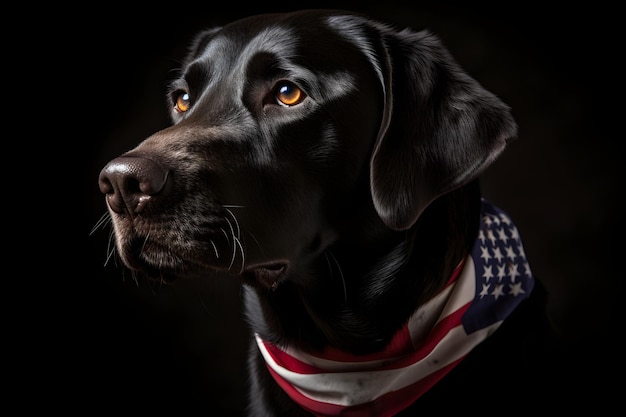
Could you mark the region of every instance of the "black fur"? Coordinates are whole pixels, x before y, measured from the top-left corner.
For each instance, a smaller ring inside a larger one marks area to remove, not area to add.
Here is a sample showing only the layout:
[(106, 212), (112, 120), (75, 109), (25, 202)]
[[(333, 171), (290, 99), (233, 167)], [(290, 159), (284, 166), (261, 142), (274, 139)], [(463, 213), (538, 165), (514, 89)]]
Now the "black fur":
[[(342, 11), (310, 10), (301, 12), (255, 16), (198, 34), (168, 94), (172, 109), (189, 94), (189, 110), (172, 112), (173, 126), (156, 133), (103, 168), (100, 178), (101, 190), (106, 194), (121, 260), (130, 268), (152, 279), (168, 281), (186, 277), (202, 277), (218, 271), (242, 278), (247, 316), (252, 331), (269, 341), (311, 350), (328, 345), (357, 354), (379, 351), (417, 308), (439, 291), (472, 246), (477, 234), (480, 205), (479, 175), (518, 133), (509, 108), (461, 69), (433, 33), (395, 29), (362, 16)], [(411, 416), (456, 409), (462, 404), (453, 399), (484, 395), (498, 404), (500, 388), (521, 386), (524, 371), (538, 372), (543, 339), (549, 332), (541, 304), (533, 299), (543, 291), (540, 287), (508, 322), (406, 413)], [(252, 416), (306, 416), (271, 379), (254, 344), (250, 354), (251, 393), (249, 411)], [(279, 87), (300, 87), (307, 97), (296, 105), (284, 108), (275, 101)], [(508, 373), (508, 364), (488, 363), (519, 354), (525, 358), (521, 376)]]

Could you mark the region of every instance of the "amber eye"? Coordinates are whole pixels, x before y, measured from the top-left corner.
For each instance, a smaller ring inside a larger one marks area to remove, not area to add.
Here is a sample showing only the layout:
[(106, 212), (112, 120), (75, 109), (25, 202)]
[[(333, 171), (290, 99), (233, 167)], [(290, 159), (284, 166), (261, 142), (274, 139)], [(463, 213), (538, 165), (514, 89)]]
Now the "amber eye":
[(306, 97), (306, 95), (299, 87), (292, 83), (288, 82), (282, 82), (277, 85), (275, 98), (278, 104), (282, 105), (287, 107), (296, 105), (302, 102)]
[(191, 105), (190, 98), (189, 94), (185, 92), (179, 92), (181, 93), (177, 93), (175, 100), (174, 110), (180, 113), (183, 113), (188, 111)]

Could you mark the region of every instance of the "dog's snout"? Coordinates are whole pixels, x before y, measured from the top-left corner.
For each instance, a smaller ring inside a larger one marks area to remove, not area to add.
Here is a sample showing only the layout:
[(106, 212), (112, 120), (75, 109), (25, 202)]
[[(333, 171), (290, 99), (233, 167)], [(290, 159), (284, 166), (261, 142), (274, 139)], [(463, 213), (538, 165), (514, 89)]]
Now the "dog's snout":
[(142, 212), (153, 196), (159, 193), (163, 190), (168, 178), (168, 171), (152, 160), (141, 157), (118, 157), (107, 164), (102, 170), (99, 177), (99, 187), (102, 193), (106, 194), (107, 201), (112, 210), (118, 213), (138, 214)]

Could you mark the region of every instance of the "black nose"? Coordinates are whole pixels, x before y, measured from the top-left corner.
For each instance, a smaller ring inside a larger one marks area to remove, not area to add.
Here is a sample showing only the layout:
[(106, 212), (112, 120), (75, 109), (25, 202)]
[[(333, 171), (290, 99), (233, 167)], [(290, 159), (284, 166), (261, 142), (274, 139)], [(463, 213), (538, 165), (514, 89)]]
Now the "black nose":
[(125, 212), (130, 215), (141, 213), (146, 207), (154, 196), (163, 190), (168, 178), (168, 171), (152, 160), (140, 157), (118, 157), (107, 164), (99, 174), (99, 187), (102, 193), (106, 194), (107, 201), (112, 210), (121, 214)]

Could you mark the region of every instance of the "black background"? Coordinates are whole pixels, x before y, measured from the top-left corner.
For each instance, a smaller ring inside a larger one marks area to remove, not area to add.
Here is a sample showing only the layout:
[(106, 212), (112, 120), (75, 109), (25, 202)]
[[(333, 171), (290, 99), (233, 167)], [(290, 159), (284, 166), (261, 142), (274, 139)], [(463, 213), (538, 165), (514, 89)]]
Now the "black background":
[[(109, 226), (93, 229), (106, 209), (97, 184), (98, 173), (106, 162), (168, 124), (164, 93), (167, 82), (186, 50), (188, 41), (197, 30), (255, 13), (322, 6), (318, 3), (230, 5), (170, 3), (141, 7), (96, 3), (77, 9), (37, 10), (38, 18), (25, 21), (20, 31), (38, 39), (27, 46), (30, 64), (10, 67), (16, 72), (28, 65), (30, 74), (23, 84), (36, 87), (18, 141), (28, 156), (36, 150), (40, 160), (51, 162), (38, 177), (36, 190), (46, 190), (45, 204), (55, 205), (55, 214), (42, 210), (41, 197), (21, 198), (20, 204), (35, 207), (37, 239), (19, 241), (9, 253), (21, 254), (20, 264), (27, 273), (19, 280), (29, 288), (6, 293), (14, 335), (5, 342), (17, 353), (8, 357), (16, 397), (23, 409), (43, 407), (71, 414), (134, 412), (150, 414), (238, 416), (245, 402), (247, 331), (241, 315), (238, 283), (221, 280), (193, 281), (157, 288), (136, 281), (109, 257)], [(614, 11), (596, 4), (591, 8), (557, 8), (522, 2), (488, 5), (417, 2), (403, 5), (387, 2), (366, 6), (337, 1), (332, 7), (357, 10), (400, 27), (426, 28), (438, 34), (460, 63), (474, 78), (509, 104), (520, 127), (519, 138), (482, 177), (484, 195), (506, 210), (518, 224), (534, 273), (550, 290), (549, 314), (569, 348), (564, 354), (571, 364), (563, 378), (566, 389), (576, 388), (569, 402), (537, 406), (556, 409), (583, 404), (603, 407), (612, 400), (613, 390), (604, 378), (622, 377), (619, 299), (624, 290), (622, 268), (624, 227), (619, 204), (622, 192), (622, 130), (618, 130), (624, 107), (618, 96), (623, 72)], [(27, 139), (32, 134), (43, 145), (32, 150)]]

